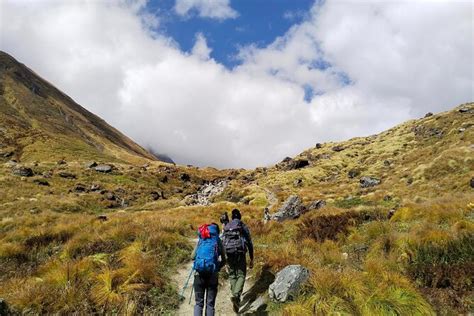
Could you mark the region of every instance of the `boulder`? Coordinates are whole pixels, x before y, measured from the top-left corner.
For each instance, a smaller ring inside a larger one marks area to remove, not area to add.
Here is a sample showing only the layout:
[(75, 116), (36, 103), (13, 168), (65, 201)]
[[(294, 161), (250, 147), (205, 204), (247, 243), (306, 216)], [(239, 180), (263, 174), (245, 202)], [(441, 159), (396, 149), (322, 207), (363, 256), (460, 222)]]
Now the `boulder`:
[(345, 148), (343, 146), (337, 145), (339, 146), (334, 146), (332, 149), (333, 151), (338, 152), (343, 151)]
[(180, 180), (184, 181), (182, 182), (187, 182), (191, 180), (191, 178), (189, 174), (185, 173), (184, 173), (180, 175)]
[(88, 168), (93, 168), (97, 166), (97, 163), (94, 161), (88, 161), (90, 162), (86, 162), (85, 167)]
[(42, 176), (45, 178), (51, 178), (53, 174), (52, 171), (46, 171), (42, 173)]
[(353, 170), (349, 170), (348, 175), (348, 177), (352, 179), (353, 178), (354, 178), (360, 175), (360, 171), (359, 171), (355, 169), (351, 169)]
[(322, 148), (322, 144), (320, 143), (316, 143), (315, 148), (317, 149), (321, 149)]
[(154, 201), (158, 200), (158, 198), (159, 200), (162, 194), (160, 194), (160, 193), (156, 191), (152, 191), (150, 194), (151, 199)]
[(327, 203), (323, 200), (316, 200), (312, 202), (307, 206), (307, 210), (314, 210), (319, 209), (325, 206), (326, 204)]
[(304, 267), (300, 265), (289, 265), (282, 270), (277, 273), (275, 280), (269, 287), (269, 298), (275, 301), (282, 303), (292, 299), (297, 295), (300, 288), (303, 283), (308, 279), (309, 275), (309, 271)]
[(426, 113), (424, 117), (427, 118), (433, 116), (433, 113), (431, 112), (427, 112), (429, 113)]
[(0, 298), (0, 315), (10, 315), (11, 312), (7, 303), (3, 298)]
[(92, 184), (90, 187), (90, 191), (94, 192), (102, 190), (101, 189), (101, 188), (100, 184)]
[(97, 218), (99, 221), (107, 221), (108, 219), (108, 217), (104, 214), (100, 214), (102, 215), (98, 215)]
[(367, 188), (375, 186), (380, 184), (382, 180), (372, 177), (365, 176), (360, 179), (360, 184), (361, 188)]
[(301, 199), (297, 196), (296, 195), (292, 195), (287, 199), (283, 205), (276, 213), (272, 214), (271, 218), (277, 221), (281, 221), (289, 219), (293, 219), (297, 218), (305, 212), (305, 208), (302, 204), (302, 203)]
[(43, 179), (34, 179), (33, 182), (39, 185), (44, 186), (48, 186), (50, 185), (49, 182)]
[(109, 192), (105, 194), (107, 195), (105, 196), (107, 200), (111, 201), (115, 201), (116, 199), (116, 197), (113, 193)]
[(9, 158), (13, 156), (14, 154), (14, 152), (12, 151), (0, 151), (0, 157), (7, 158)]
[(87, 191), (87, 189), (85, 185), (80, 183), (78, 184), (76, 184), (74, 188), (74, 192), (79, 193), (83, 193)]
[(57, 165), (65, 165), (68, 163), (63, 159), (61, 159), (57, 161)]
[(474, 113), (474, 108), (462, 107), (464, 108), (459, 109), (460, 114), (461, 113), (470, 114)]
[(70, 179), (76, 179), (76, 175), (72, 173), (64, 171), (60, 172), (59, 171), (58, 175), (63, 178)]
[(105, 164), (101, 164), (94, 167), (94, 169), (95, 171), (105, 173), (110, 173), (112, 170), (112, 166), (110, 165)]
[(24, 167), (20, 166), (13, 169), (13, 171), (12, 171), (14, 175), (24, 177), (29, 177), (33, 176), (33, 172), (31, 168)]

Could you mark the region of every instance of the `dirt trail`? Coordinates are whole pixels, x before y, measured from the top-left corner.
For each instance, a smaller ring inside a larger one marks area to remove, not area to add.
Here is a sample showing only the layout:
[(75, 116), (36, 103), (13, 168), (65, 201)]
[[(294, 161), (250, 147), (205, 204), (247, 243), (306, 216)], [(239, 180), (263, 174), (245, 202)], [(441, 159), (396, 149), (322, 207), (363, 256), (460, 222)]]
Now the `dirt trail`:
[[(221, 277), (219, 279), (219, 285), (215, 308), (215, 315), (218, 316), (236, 315), (233, 311), (230, 299), (231, 296), (230, 287), (228, 280)], [(194, 275), (192, 275), (189, 281), (188, 286), (185, 291), (184, 294), (185, 299), (181, 304), (179, 309), (176, 315), (185, 316), (193, 315), (194, 305), (194, 292), (191, 300), (191, 304), (189, 304), (189, 298), (190, 298)], [(184, 284), (189, 276), (193, 264), (192, 260), (179, 269), (174, 279), (175, 284), (176, 284), (180, 294)], [(245, 293), (251, 284), (248, 275), (243, 293)], [(197, 242), (197, 240), (191, 240), (194, 246)]]

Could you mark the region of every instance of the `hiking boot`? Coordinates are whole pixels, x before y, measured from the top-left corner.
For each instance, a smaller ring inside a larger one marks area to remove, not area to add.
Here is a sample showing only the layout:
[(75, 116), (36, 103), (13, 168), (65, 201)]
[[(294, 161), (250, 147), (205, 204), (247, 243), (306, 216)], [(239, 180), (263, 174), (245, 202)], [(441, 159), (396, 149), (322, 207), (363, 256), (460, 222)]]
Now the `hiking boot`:
[(231, 300), (233, 307), (233, 311), (238, 314), (240, 307), (240, 299), (237, 297), (232, 297)]

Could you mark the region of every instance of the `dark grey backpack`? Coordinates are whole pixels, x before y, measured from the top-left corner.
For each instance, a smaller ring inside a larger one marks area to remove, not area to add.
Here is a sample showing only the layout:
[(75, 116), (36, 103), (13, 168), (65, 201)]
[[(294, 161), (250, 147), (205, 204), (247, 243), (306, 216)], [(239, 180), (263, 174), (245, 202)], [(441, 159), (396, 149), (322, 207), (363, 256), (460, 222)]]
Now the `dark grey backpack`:
[(238, 219), (234, 219), (224, 227), (223, 240), (224, 247), (228, 255), (245, 254), (246, 251), (245, 240), (243, 236), (243, 226), (242, 222)]

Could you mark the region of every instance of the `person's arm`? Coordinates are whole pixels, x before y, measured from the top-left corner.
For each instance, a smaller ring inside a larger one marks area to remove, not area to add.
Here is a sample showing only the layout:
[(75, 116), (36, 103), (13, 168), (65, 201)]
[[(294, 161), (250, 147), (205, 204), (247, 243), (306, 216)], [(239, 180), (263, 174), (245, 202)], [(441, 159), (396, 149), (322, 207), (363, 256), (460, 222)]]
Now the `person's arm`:
[(253, 263), (254, 258), (254, 254), (253, 243), (251, 237), (250, 232), (248, 228), (244, 223), (243, 226), (243, 234), (249, 251), (249, 255), (251, 263)]
[(225, 266), (227, 261), (225, 249), (221, 240), (220, 238), (218, 242), (219, 254), (221, 258), (220, 265), (221, 268)]

